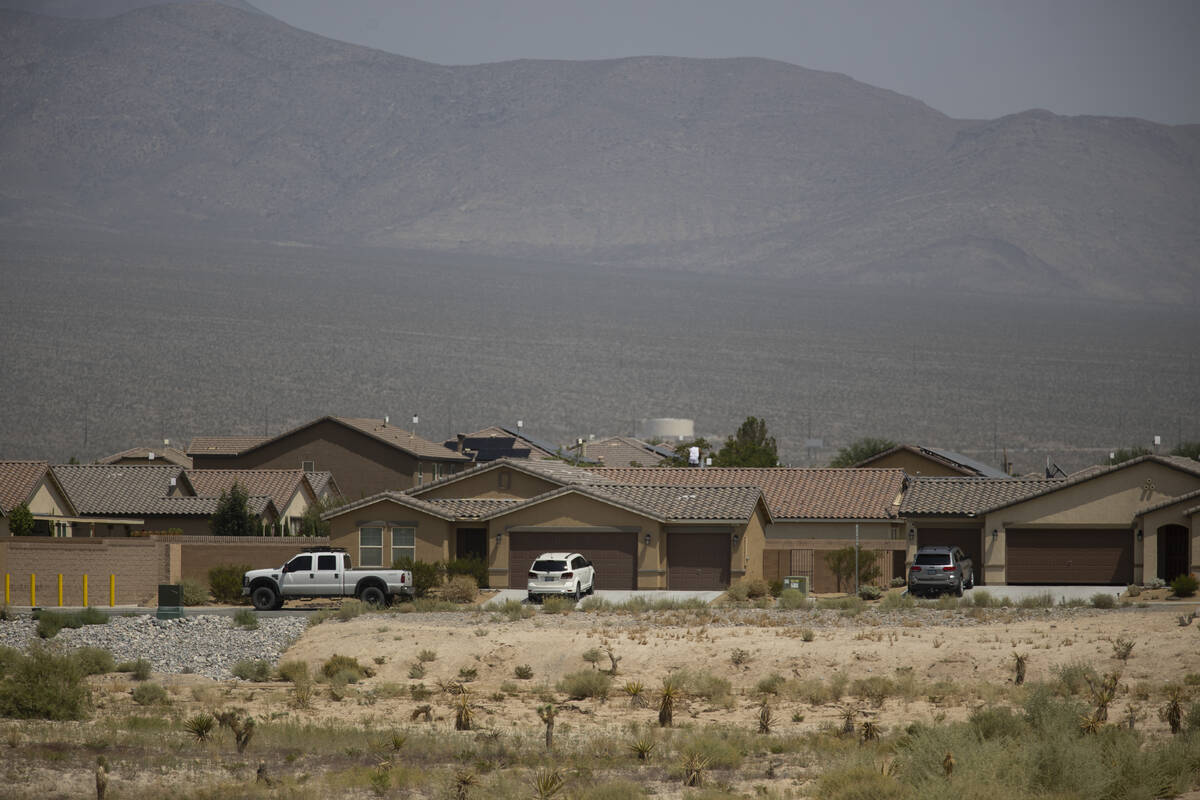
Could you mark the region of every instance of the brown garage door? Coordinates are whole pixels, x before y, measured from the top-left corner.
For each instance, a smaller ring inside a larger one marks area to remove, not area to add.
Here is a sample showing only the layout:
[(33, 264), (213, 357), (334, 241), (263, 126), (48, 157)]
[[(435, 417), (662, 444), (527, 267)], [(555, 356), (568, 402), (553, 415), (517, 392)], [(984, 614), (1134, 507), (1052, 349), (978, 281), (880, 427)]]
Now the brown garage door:
[(1131, 583), (1133, 579), (1133, 534), (1127, 530), (1055, 530), (1022, 529), (1007, 531), (1007, 582), (1013, 584), (1077, 584), (1118, 585)]
[(984, 567), (981, 546), (981, 530), (977, 528), (955, 528), (951, 529), (935, 528), (918, 528), (917, 541), (918, 546), (942, 546), (959, 547), (972, 560), (976, 585), (983, 583)]
[(728, 588), (730, 584), (730, 533), (671, 533), (667, 535), (668, 588), (678, 590), (707, 590)]
[(524, 589), (527, 585), (528, 570), (537, 556), (546, 552), (577, 552), (585, 556), (595, 567), (597, 589), (636, 589), (636, 562), (637, 542), (636, 533), (537, 532), (537, 533), (511, 533), (509, 552), (509, 588)]

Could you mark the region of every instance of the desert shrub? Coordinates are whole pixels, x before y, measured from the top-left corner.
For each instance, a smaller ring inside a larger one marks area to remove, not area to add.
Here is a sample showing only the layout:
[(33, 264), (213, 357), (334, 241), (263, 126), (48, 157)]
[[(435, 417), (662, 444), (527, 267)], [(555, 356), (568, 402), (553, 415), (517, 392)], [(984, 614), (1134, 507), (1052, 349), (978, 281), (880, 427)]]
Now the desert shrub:
[(603, 781), (588, 787), (587, 796), (589, 800), (634, 800), (648, 796), (645, 787), (629, 780), (621, 779), (603, 780)]
[(1166, 586), (1166, 581), (1157, 577), (1144, 581), (1144, 586), (1148, 589), (1160, 589)]
[[(516, 621), (530, 617), (534, 615), (534, 610), (527, 605), (517, 600), (509, 599), (502, 604), (492, 607), (495, 611), (510, 621)], [(597, 598), (588, 598), (589, 601)]]
[(1055, 604), (1053, 598), (1048, 591), (1038, 594), (1024, 597), (1018, 602), (1019, 607), (1024, 609), (1041, 608), (1052, 608)]
[(880, 606), (881, 610), (889, 610), (911, 609), (917, 607), (917, 602), (913, 595), (902, 592), (890, 592), (883, 596)]
[(603, 700), (607, 698), (611, 685), (611, 677), (606, 673), (588, 669), (566, 674), (558, 682), (556, 686), (557, 690), (565, 694), (571, 699), (583, 699), (592, 697)]
[(276, 669), (277, 678), (282, 681), (286, 681), (294, 683), (303, 683), (308, 682), (310, 676), (307, 663), (299, 660), (290, 660), (281, 662)]
[(583, 599), (580, 604), (580, 610), (587, 612), (603, 611), (612, 610), (614, 607), (612, 603), (604, 598), (593, 595)]
[(687, 694), (704, 698), (712, 702), (729, 702), (731, 698), (732, 688), (730, 681), (706, 671), (698, 671), (684, 670), (679, 673), (679, 685)]
[(0, 716), (23, 719), (78, 720), (86, 717), (91, 708), (91, 696), (85, 679), (84, 670), (78, 659), (68, 655), (54, 653), (36, 645), (28, 653), (19, 655), (6, 667), (4, 676), (0, 683)]
[(852, 681), (850, 687), (850, 692), (853, 696), (870, 701), (876, 706), (881, 706), (886, 698), (895, 691), (895, 684), (888, 678), (881, 676), (872, 676), (863, 678), (857, 678)]
[(121, 670), (119, 665), (117, 671), (126, 671), (130, 672), (132, 678), (139, 681), (145, 681), (150, 678), (152, 671), (152, 664), (146, 659), (140, 658), (130, 664), (128, 670)]
[(514, 674), (518, 679), (527, 680), (532, 678), (534, 673), (532, 667), (526, 663), (525, 665), (518, 665), (514, 670)]
[(79, 647), (72, 654), (79, 664), (85, 675), (106, 674), (115, 670), (115, 663), (113, 655), (109, 651), (96, 647)]
[(265, 682), (271, 679), (272, 670), (269, 661), (258, 659), (243, 659), (235, 663), (231, 669), (231, 673), (236, 677), (243, 680), (259, 682)]
[(574, 600), (566, 597), (548, 596), (543, 601), (543, 613), (550, 614), (558, 614), (567, 613), (574, 610), (576, 604)]
[(780, 596), (783, 590), (783, 581), (778, 579), (769, 582), (768, 589), (770, 596), (777, 598)]
[(427, 648), (417, 652), (417, 660), (422, 663), (436, 661), (438, 656), (436, 651)]
[(247, 630), (257, 630), (259, 626), (258, 617), (254, 612), (249, 609), (240, 609), (233, 615), (233, 626)]
[(709, 769), (718, 769), (733, 770), (741, 766), (745, 753), (750, 752), (752, 748), (747, 732), (725, 727), (706, 727), (681, 737), (674, 742), (678, 752), (699, 754), (705, 758)]
[(763, 694), (778, 694), (786, 682), (783, 676), (776, 673), (772, 673), (759, 680), (756, 684), (755, 689), (756, 693)]
[(410, 666), (407, 674), (410, 679), (418, 680), (424, 678), (427, 672), (426, 667), (420, 662), (416, 662), (411, 665)]
[(62, 628), (77, 629), (85, 625), (108, 624), (109, 616), (103, 612), (90, 607), (77, 612), (60, 612), (45, 610), (34, 613), (37, 624), (36, 630), (39, 637), (44, 639), (53, 638)]
[(459, 603), (473, 603), (479, 595), (479, 588), (475, 578), (470, 575), (459, 574), (452, 577), (442, 588), (442, 598), (450, 602)]
[(1138, 597), (1142, 591), (1141, 587), (1135, 584), (1131, 584), (1127, 586), (1126, 593), (1128, 597)]
[(352, 683), (369, 674), (369, 670), (363, 666), (353, 657), (335, 654), (322, 664), (321, 673), (326, 679), (332, 679), (336, 676), (348, 674), (353, 677), (346, 682)]
[(402, 569), (411, 571), (413, 576), (413, 590), (416, 598), (425, 598), (429, 596), (431, 591), (441, 585), (443, 578), (443, 566), (439, 563), (416, 561), (409, 557), (404, 557), (396, 560), (393, 564), (393, 569)]
[(889, 583), (889, 588), (902, 588), (906, 586), (907, 582), (906, 578), (902, 576), (898, 576), (893, 578)]
[(766, 597), (769, 593), (769, 586), (766, 581), (760, 578), (743, 578), (732, 584), (726, 592), (728, 598), (738, 601)]
[(839, 610), (846, 616), (856, 616), (864, 611), (866, 607), (864, 601), (857, 596), (852, 596), (843, 598), (829, 598), (818, 600), (818, 608), (830, 610)]
[(876, 586), (868, 584), (864, 584), (859, 587), (858, 595), (860, 599), (869, 601), (878, 600), (882, 595), (882, 590)]
[(816, 796), (829, 800), (906, 800), (911, 797), (909, 789), (892, 776), (883, 773), (872, 764), (847, 763), (824, 771), (818, 780)]
[(1095, 682), (1100, 678), (1092, 666), (1075, 660), (1069, 663), (1052, 667), (1051, 672), (1055, 679), (1054, 689), (1057, 694), (1064, 696), (1072, 696), (1080, 694), (1086, 690), (1089, 678)]
[(244, 573), (252, 568), (247, 564), (230, 564), (228, 565), (218, 565), (211, 568), (208, 573), (210, 590), (215, 601), (222, 604), (241, 604), (245, 602), (242, 596), (242, 581)]
[(478, 676), (478, 669), (475, 667), (461, 667), (458, 672), (458, 677), (461, 682), (470, 682), (476, 680)]
[(1183, 718), (1183, 729), (1186, 733), (1191, 734), (1200, 733), (1200, 702), (1192, 702), (1189, 706)]
[(1171, 581), (1170, 585), (1175, 596), (1180, 597), (1190, 597), (1196, 594), (1198, 587), (1198, 581), (1193, 575), (1180, 575)]
[(489, 588), (488, 566), (485, 560), (477, 558), (462, 558), (446, 562), (445, 569), (447, 577), (452, 578), (456, 576), (468, 576), (474, 579), (476, 589)]
[(987, 740), (1003, 738), (1017, 739), (1025, 735), (1028, 731), (1028, 726), (1024, 718), (1010, 709), (1002, 707), (986, 707), (975, 710), (969, 717), (968, 722), (971, 728), (981, 740)]
[(200, 581), (192, 578), (185, 578), (178, 581), (181, 588), (181, 598), (184, 606), (198, 606), (207, 604), (209, 600), (209, 591), (207, 586)]
[(134, 701), (140, 705), (150, 706), (151, 705), (165, 705), (168, 701), (168, 695), (166, 689), (159, 684), (151, 682), (140, 683), (134, 687), (131, 694)]
[(807, 598), (803, 592), (797, 589), (793, 589), (789, 588), (782, 591), (778, 597), (777, 603), (779, 608), (790, 610), (794, 610), (807, 607), (808, 603)]
[(1092, 606), (1098, 609), (1111, 609), (1115, 607), (1116, 602), (1114, 597), (1110, 594), (1102, 592), (1092, 595), (1090, 601)]

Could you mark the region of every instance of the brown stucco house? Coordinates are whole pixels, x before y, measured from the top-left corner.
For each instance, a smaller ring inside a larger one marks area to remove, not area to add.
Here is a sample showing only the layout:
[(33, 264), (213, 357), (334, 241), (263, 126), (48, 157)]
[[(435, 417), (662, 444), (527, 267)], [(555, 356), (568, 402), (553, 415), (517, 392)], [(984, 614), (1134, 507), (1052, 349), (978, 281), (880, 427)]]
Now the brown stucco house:
[(772, 517), (761, 490), (754, 486), (623, 485), (566, 463), (508, 459), (492, 462), (405, 493), (385, 492), (327, 513), (333, 545), (344, 546), (362, 563), (390, 563), (388, 559), (411, 552), (422, 561), (474, 556), (486, 558), (493, 587), (524, 588), (527, 568), (537, 554), (551, 550), (579, 551), (596, 563), (598, 589), (719, 589), (744, 576), (761, 577), (764, 532)]
[(196, 469), (294, 469), (331, 472), (345, 497), (360, 498), (386, 491), (402, 490), (432, 482), (443, 476), (457, 472), (471, 462), (467, 456), (420, 437), (407, 429), (390, 424), (388, 420), (325, 416), (273, 437), (234, 436), (209, 436), (193, 438), (187, 451)]
[(6, 536), (11, 535), (8, 526), (9, 515), (14, 508), (22, 504), (28, 507), (34, 519), (34, 535), (45, 536), (69, 536), (71, 520), (75, 513), (74, 507), (46, 461), (18, 460), (0, 460), (0, 535)]
[(1063, 480), (914, 478), (899, 509), (918, 544), (957, 544), (977, 559), (976, 578), (987, 584), (1076, 584), (1119, 585), (1145, 582), (1155, 577), (1168, 580), (1183, 572), (1196, 572), (1200, 542), (1197, 514), (1200, 485), (1200, 463), (1186, 458), (1147, 455), (1112, 467), (1085, 470)]
[(311, 506), (319, 502), (319, 495), (309, 481), (309, 474), (301, 470), (203, 470), (191, 469), (184, 473), (198, 496), (218, 497), (223, 493), (228, 493), (236, 483), (251, 496), (265, 496), (271, 499), (287, 534), (298, 535), (302, 532), (302, 519)]
[[(209, 535), (210, 519), (217, 509), (220, 496), (200, 496), (192, 485), (185, 470), (177, 466), (119, 465), (55, 465), (51, 469), (76, 511), (71, 534), (75, 537), (101, 537), (174, 532), (190, 535)], [(270, 496), (252, 495), (247, 500), (248, 510), (257, 517), (264, 531), (268, 532), (280, 516)]]
[(909, 476), (928, 476), (1005, 478), (1010, 477), (1002, 470), (947, 449), (902, 444), (891, 448), (855, 464), (855, 468), (896, 468), (904, 470)]
[(160, 448), (150, 447), (135, 447), (97, 459), (94, 463), (105, 465), (121, 464), (172, 465), (188, 468), (192, 467), (192, 459), (182, 450), (167, 444)]

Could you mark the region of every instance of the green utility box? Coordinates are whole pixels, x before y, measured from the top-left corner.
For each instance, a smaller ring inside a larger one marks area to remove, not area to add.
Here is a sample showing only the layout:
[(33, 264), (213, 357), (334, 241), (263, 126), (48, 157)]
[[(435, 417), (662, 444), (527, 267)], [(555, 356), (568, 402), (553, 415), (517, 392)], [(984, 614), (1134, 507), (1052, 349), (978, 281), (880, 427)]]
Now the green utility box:
[(184, 612), (182, 600), (182, 586), (178, 584), (159, 584), (158, 589), (158, 606), (156, 615), (157, 619), (178, 619), (184, 617)]
[(806, 597), (809, 591), (808, 576), (788, 576), (783, 578), (783, 589), (795, 589), (801, 591)]

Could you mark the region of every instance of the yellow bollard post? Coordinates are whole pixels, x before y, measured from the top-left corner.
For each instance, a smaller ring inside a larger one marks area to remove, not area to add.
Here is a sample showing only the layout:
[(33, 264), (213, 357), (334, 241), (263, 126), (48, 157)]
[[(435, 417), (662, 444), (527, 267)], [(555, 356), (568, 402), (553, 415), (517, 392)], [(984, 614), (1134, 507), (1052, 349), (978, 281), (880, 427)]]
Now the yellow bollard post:
[(36, 574), (30, 574), (30, 607), (36, 607)]
[(61, 573), (57, 575), (57, 593), (58, 607), (63, 607), (63, 576)]
[(82, 575), (82, 601), (84, 608), (88, 607), (88, 577), (86, 573)]
[(5, 573), (4, 602), (5, 606), (11, 605), (10, 600), (10, 573)]
[(109, 597), (111, 607), (115, 606), (115, 593), (116, 589), (115, 574), (110, 574)]

